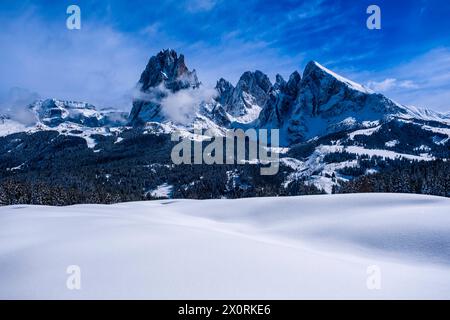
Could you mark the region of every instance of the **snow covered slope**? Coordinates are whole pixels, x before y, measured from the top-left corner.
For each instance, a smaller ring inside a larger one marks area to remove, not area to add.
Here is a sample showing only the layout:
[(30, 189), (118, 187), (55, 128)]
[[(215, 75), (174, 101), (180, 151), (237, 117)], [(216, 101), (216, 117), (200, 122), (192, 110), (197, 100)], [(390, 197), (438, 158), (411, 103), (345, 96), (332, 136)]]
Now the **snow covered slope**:
[(26, 126), (23, 124), (17, 121), (10, 119), (9, 117), (0, 115), (0, 138), (1, 136), (5, 136), (18, 132), (22, 132), (26, 130)]
[(39, 100), (30, 105), (30, 109), (34, 114), (38, 123), (51, 127), (55, 127), (65, 123), (72, 123), (81, 125), (87, 127), (103, 127), (122, 126), (127, 123), (127, 113), (114, 110), (103, 110), (99, 111), (91, 104), (83, 102), (65, 101), (54, 99), (48, 99), (43, 101)]
[(16, 133), (25, 132), (28, 134), (45, 131), (57, 131), (60, 135), (80, 137), (86, 140), (88, 147), (92, 148), (96, 146), (95, 135), (109, 136), (116, 132), (120, 132), (126, 129), (126, 125), (128, 121), (128, 113), (113, 109), (106, 109), (98, 110), (92, 105), (85, 102), (67, 101), (55, 99), (48, 99), (44, 100), (38, 100), (28, 106), (26, 110), (29, 112), (29, 118), (34, 120), (26, 124), (15, 119), (14, 114), (6, 116), (0, 115), (0, 138)]
[[(52, 207), (18, 206), (0, 208), (0, 298), (103, 298), (202, 299), (347, 298), (427, 298), (450, 299), (450, 199), (426, 196), (391, 194), (344, 195), (228, 200), (190, 201), (182, 200), (127, 203), (110, 206), (81, 205), (69, 207)], [(68, 290), (66, 268), (71, 265), (78, 265), (81, 269), (81, 290)], [(380, 269), (381, 290), (369, 290), (367, 286), (371, 266)]]

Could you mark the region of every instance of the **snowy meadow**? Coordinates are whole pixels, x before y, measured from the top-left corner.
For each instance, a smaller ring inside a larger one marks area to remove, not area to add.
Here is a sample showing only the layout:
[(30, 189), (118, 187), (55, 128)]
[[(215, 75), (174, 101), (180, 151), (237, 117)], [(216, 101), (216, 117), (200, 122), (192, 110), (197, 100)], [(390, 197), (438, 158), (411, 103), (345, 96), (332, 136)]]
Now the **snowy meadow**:
[[(67, 207), (13, 206), (0, 208), (0, 299), (94, 299), (118, 298), (131, 299), (333, 299), (351, 298), (362, 299), (425, 298), (450, 299), (450, 199), (430, 196), (395, 194), (357, 194), (351, 195), (328, 195), (279, 198), (260, 198), (233, 200), (168, 200), (102, 205), (79, 205)], [(75, 269), (79, 287), (69, 286)]]

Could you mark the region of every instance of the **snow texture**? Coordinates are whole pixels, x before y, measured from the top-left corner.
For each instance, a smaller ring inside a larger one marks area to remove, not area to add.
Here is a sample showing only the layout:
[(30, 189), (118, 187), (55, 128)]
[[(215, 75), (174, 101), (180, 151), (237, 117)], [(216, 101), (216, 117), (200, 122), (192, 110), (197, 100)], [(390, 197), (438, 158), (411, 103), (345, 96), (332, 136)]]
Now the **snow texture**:
[[(57, 298), (80, 299), (105, 298), (170, 299), (294, 299), (305, 298), (344, 299), (348, 298), (369, 299), (415, 298), (420, 299), (450, 299), (450, 199), (428, 196), (393, 194), (360, 194), (356, 195), (330, 195), (278, 198), (194, 201), (190, 200), (166, 200), (110, 205), (81, 205), (65, 207), (14, 206), (0, 208), (0, 298), (7, 299), (23, 298), (40, 299)], [(81, 290), (67, 290), (67, 269), (71, 264), (81, 267)], [(367, 286), (371, 266), (378, 266), (380, 273), (381, 289), (369, 290)]]

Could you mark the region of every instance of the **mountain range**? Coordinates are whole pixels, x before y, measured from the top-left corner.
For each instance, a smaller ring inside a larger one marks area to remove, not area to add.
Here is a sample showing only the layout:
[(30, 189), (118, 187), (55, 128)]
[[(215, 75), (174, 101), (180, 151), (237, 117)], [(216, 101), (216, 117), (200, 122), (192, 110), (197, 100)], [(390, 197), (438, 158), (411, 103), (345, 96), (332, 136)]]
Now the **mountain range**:
[[(268, 195), (279, 195), (300, 181), (305, 185), (330, 193), (337, 187), (358, 177), (370, 175), (383, 170), (383, 162), (405, 161), (409, 162), (441, 160), (445, 162), (450, 158), (450, 114), (403, 105), (333, 72), (315, 61), (309, 62), (303, 72), (294, 71), (287, 80), (277, 74), (274, 84), (262, 71), (245, 71), (235, 86), (221, 77), (213, 90), (206, 89), (199, 80), (195, 70), (188, 69), (183, 55), (171, 50), (163, 50), (149, 60), (138, 82), (130, 113), (107, 109), (99, 110), (89, 103), (50, 99), (37, 101), (25, 108), (34, 120), (32, 124), (20, 122), (12, 113), (0, 115), (0, 179), (28, 181), (32, 175), (38, 182), (44, 171), (53, 176), (58, 176), (56, 169), (66, 168), (61, 163), (73, 163), (67, 160), (68, 152), (82, 161), (73, 164), (69, 171), (75, 173), (79, 166), (91, 166), (101, 173), (101, 182), (94, 185), (111, 184), (111, 190), (127, 179), (122, 171), (116, 175), (107, 171), (121, 163), (128, 173), (145, 165), (152, 170), (152, 175), (141, 179), (133, 192), (145, 197), (162, 186), (169, 190), (167, 197), (196, 197), (187, 192), (198, 182), (203, 183), (200, 175), (183, 180), (163, 179), (176, 171), (168, 159), (171, 144), (169, 134), (175, 130), (180, 130), (191, 136), (193, 128), (212, 129), (219, 135), (233, 128), (280, 129), (281, 147), (275, 151), (280, 153), (282, 169), (275, 181), (263, 181), (264, 187), (275, 190)], [(227, 196), (236, 188), (243, 192), (259, 190), (262, 182), (255, 177), (246, 179), (241, 167), (227, 168), (222, 173), (224, 182), (212, 193), (210, 184), (202, 187), (210, 191), (210, 197)], [(65, 181), (63, 188), (67, 188), (74, 178), (69, 174)], [(147, 153), (153, 153), (157, 143), (158, 157)], [(78, 188), (84, 184), (78, 181), (73, 188)], [(217, 170), (203, 167), (199, 171)], [(152, 150), (145, 149), (150, 143)]]

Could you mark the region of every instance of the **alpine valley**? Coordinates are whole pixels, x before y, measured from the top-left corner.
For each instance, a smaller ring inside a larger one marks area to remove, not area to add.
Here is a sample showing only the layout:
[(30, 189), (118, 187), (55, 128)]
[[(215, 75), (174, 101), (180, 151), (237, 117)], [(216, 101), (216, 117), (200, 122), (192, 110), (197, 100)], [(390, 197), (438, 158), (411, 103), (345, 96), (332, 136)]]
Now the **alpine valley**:
[[(403, 105), (333, 72), (314, 61), (308, 63), (302, 74), (294, 70), (287, 80), (277, 74), (274, 84), (262, 71), (246, 71), (235, 85), (224, 79), (218, 80), (214, 90), (206, 90), (195, 73), (186, 66), (184, 56), (172, 50), (163, 50), (150, 59), (139, 80), (131, 111), (99, 110), (89, 103), (50, 99), (36, 101), (25, 108), (32, 121), (23, 121), (13, 112), (0, 115), (0, 205), (29, 204), (68, 205), (78, 203), (108, 203), (167, 198), (199, 199), (360, 192), (393, 192), (429, 194), (450, 197), (450, 113), (439, 113), (426, 109)], [(280, 147), (272, 150), (280, 154), (280, 170), (276, 176), (261, 176), (258, 162), (230, 165), (173, 165), (170, 156), (172, 148), (171, 133), (180, 130), (185, 137), (196, 139), (193, 129), (212, 129), (218, 135), (223, 135), (229, 128), (280, 129)], [(177, 101), (189, 101), (188, 106), (177, 105)]]

